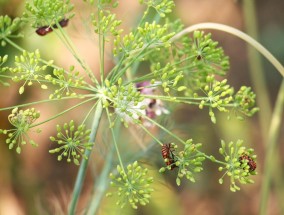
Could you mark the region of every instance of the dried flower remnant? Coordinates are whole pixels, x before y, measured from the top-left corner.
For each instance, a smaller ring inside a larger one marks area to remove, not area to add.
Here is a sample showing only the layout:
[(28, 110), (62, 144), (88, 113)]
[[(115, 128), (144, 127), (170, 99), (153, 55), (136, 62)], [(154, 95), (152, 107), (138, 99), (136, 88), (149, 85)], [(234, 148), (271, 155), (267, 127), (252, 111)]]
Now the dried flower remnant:
[[(154, 119), (158, 116), (162, 115), (163, 114), (169, 114), (169, 111), (165, 108), (163, 103), (160, 99), (148, 98), (144, 98), (143, 103), (146, 107), (145, 112), (146, 112), (146, 116), (152, 119)], [(143, 95), (154, 95), (156, 88), (156, 86), (151, 84), (149, 81), (144, 81), (146, 82), (142, 82), (136, 83), (136, 87), (139, 92)], [(147, 126), (151, 126), (151, 123), (144, 121), (144, 124)]]

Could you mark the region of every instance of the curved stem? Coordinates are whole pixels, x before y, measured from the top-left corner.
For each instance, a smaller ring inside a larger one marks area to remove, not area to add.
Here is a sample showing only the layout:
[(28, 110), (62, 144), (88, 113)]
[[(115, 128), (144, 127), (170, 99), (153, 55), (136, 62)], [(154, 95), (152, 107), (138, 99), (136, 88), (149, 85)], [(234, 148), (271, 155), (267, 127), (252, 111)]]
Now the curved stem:
[[(68, 214), (71, 215), (75, 215), (75, 212), (80, 193), (81, 193), (82, 188), (84, 179), (85, 177), (89, 158), (91, 153), (91, 150), (86, 150), (85, 153), (85, 157), (86, 155), (88, 159), (83, 159), (78, 172), (73, 191), (72, 198), (70, 205)], [(102, 115), (103, 109), (101, 102), (99, 101), (97, 105), (92, 126), (90, 137), (90, 142), (95, 142), (96, 136), (98, 129), (99, 123)]]
[(276, 102), (275, 109), (274, 109), (270, 125), (270, 127), (268, 135), (267, 153), (265, 160), (264, 167), (264, 177), (262, 185), (261, 194), (260, 210), (259, 214), (261, 215), (265, 215), (266, 214), (267, 206), (267, 202), (269, 194), (270, 183), (272, 170), (273, 169), (272, 167), (274, 163), (275, 150), (277, 142), (277, 139), (279, 135), (280, 127), (282, 121), (282, 117), (284, 106), (284, 79), (283, 79), (280, 87)]
[(284, 78), (284, 69), (282, 65), (270, 52), (254, 39), (248, 35), (241, 31), (235, 28), (226, 25), (214, 23), (201, 23), (199, 24), (193, 25), (187, 28), (180, 32), (170, 39), (170, 41), (174, 41), (178, 39), (184, 35), (192, 32), (199, 29), (211, 29), (223, 31), (238, 37), (251, 45), (263, 55), (279, 72)]

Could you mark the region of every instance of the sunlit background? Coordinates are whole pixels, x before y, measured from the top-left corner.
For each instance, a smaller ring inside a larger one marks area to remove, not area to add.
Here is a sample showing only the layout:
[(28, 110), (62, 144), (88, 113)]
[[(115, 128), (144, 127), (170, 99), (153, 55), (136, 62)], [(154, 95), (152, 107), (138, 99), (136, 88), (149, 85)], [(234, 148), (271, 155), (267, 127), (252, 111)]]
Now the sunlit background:
[[(159, 145), (154, 145), (140, 160), (158, 180), (154, 183), (155, 190), (150, 205), (134, 210), (128, 208), (120, 209), (115, 205), (115, 199), (103, 197), (99, 214), (105, 215), (109, 214), (170, 215), (251, 215), (258, 214), (260, 199), (260, 194), (263, 177), (263, 164), (266, 153), (265, 146), (269, 125), (271, 118), (267, 118), (265, 130), (260, 124), (259, 114), (244, 121), (239, 121), (235, 119), (227, 120), (227, 114), (217, 114), (217, 125), (212, 124), (206, 110), (199, 110), (198, 107), (180, 105), (174, 109), (173, 113), (163, 119), (170, 128), (185, 138), (193, 138), (195, 142), (202, 142), (207, 153), (218, 155), (218, 149), (221, 139), (227, 141), (243, 139), (246, 145), (255, 149), (257, 156), (257, 169), (258, 175), (253, 177), (256, 182), (252, 185), (241, 186), (241, 191), (233, 194), (229, 189), (229, 182), (219, 186), (218, 180), (220, 176), (217, 165), (205, 161), (204, 171), (198, 175), (196, 184), (184, 180), (180, 187), (175, 186), (175, 175), (170, 173), (161, 175), (157, 171), (162, 164)], [(45, 124), (41, 135), (34, 135), (34, 139), (40, 144), (37, 149), (27, 144), (23, 149), (21, 155), (9, 150), (3, 137), (0, 135), (0, 215), (45, 214), (66, 214), (78, 168), (74, 165), (56, 161), (56, 157), (47, 151), (53, 146), (48, 137), (55, 134), (55, 124), (64, 122), (72, 117), (79, 120), (88, 106), (74, 111), (52, 122)], [(185, 26), (203, 22), (215, 22), (225, 24), (253, 34), (255, 26), (259, 33), (254, 36), (284, 64), (284, 0), (261, 0), (255, 1), (255, 8), (250, 8), (244, 3), (251, 0), (175, 0), (176, 6), (173, 16), (181, 19)], [(249, 60), (246, 43), (235, 37), (218, 31), (210, 31), (230, 58), (231, 68), (226, 77), (230, 85), (238, 88), (242, 85), (252, 86), (254, 91), (259, 80), (252, 76), (250, 70), (255, 63)], [(79, 0), (73, 0), (77, 14), (70, 22), (66, 30), (70, 35), (81, 55), (97, 74), (99, 70), (99, 64), (97, 38), (90, 26), (90, 18), (87, 16), (92, 9), (86, 4)], [(79, 68), (72, 56), (57, 38), (55, 34), (51, 34), (45, 37), (39, 37), (30, 26), (24, 26), (25, 38), (16, 41), (30, 51), (40, 49), (42, 57), (48, 60), (53, 59), (55, 63), (65, 68), (75, 64)], [(78, 209), (78, 214), (82, 214), (91, 194), (94, 183), (93, 178), (101, 171), (106, 150), (110, 149), (108, 142), (108, 134), (104, 128), (108, 127), (107, 122), (103, 122), (98, 136), (97, 147), (94, 151), (91, 161), (91, 167), (85, 182)], [(275, 159), (281, 158), (277, 166), (273, 166), (272, 188), (268, 205), (268, 215), (281, 215), (281, 203), (283, 206), (284, 192), (283, 172), (284, 132), (282, 123)], [(23, 96), (18, 94), (18, 84), (13, 84), (11, 88), (0, 86), (0, 108), (42, 99), (48, 97), (48, 94), (31, 87)], [(265, 59), (261, 58), (262, 71), (265, 76), (267, 90), (257, 92), (257, 96), (260, 101), (264, 93), (268, 93), (269, 99), (267, 106), (273, 108), (282, 77)], [(136, 25), (144, 7), (138, 4), (138, 0), (120, 0), (120, 6), (114, 11), (123, 22), (124, 31)], [(133, 137), (129, 139), (129, 133), (123, 133), (120, 138), (121, 147), (124, 151), (124, 156), (130, 158), (132, 154), (143, 150), (143, 140), (140, 136), (135, 136), (137, 132), (133, 127), (131, 133)], [(20, 16), (24, 7), (24, 1), (14, 0), (0, 0), (0, 15), (7, 14), (12, 17)], [(48, 118), (77, 101), (45, 104), (36, 106), (40, 109), (42, 120)], [(9, 112), (3, 110), (0, 114), (0, 127), (5, 128), (9, 127), (7, 117)], [(0, 55), (8, 54), (12, 56), (19, 52), (8, 45), (0, 48)], [(110, 46), (107, 51), (110, 55), (106, 60), (108, 71), (113, 65)], [(251, 25), (252, 18), (256, 18), (257, 26)], [(255, 9), (256, 17), (252, 14)]]

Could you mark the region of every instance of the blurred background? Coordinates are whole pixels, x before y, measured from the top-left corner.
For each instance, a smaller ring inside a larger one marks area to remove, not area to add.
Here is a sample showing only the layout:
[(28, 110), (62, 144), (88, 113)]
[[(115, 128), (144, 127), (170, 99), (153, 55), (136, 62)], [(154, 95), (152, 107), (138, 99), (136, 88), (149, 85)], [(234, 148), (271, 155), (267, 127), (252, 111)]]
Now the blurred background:
[[(127, 208), (122, 210), (115, 207), (115, 199), (103, 198), (99, 214), (121, 214), (204, 215), (237, 215), (241, 214), (250, 215), (258, 214), (260, 199), (260, 194), (263, 177), (263, 164), (266, 154), (266, 141), (270, 120), (269, 109), (273, 109), (282, 77), (264, 58), (260, 58), (260, 67), (253, 67), (258, 63), (252, 59), (244, 42), (233, 36), (220, 32), (211, 30), (214, 40), (218, 41), (230, 58), (231, 68), (226, 77), (230, 85), (237, 89), (242, 85), (250, 85), (257, 94), (259, 105), (267, 115), (264, 115), (265, 123), (261, 122), (260, 113), (244, 121), (226, 120), (227, 114), (217, 114), (218, 123), (214, 126), (209, 119), (207, 110), (200, 110), (194, 106), (178, 106), (168, 120), (170, 125), (185, 138), (193, 138), (195, 142), (202, 142), (206, 153), (217, 155), (221, 138), (227, 142), (243, 139), (247, 147), (253, 147), (257, 155), (257, 169), (258, 175), (253, 177), (256, 182), (252, 185), (241, 186), (241, 191), (234, 193), (230, 192), (228, 182), (221, 186), (218, 182), (220, 175), (217, 171), (217, 165), (205, 161), (204, 171), (198, 175), (198, 181), (194, 184), (184, 181), (180, 187), (176, 187), (174, 174), (159, 175), (156, 171), (163, 163), (157, 163), (160, 157), (153, 161), (149, 158), (160, 153), (160, 148), (154, 146), (148, 156), (144, 156), (141, 160), (147, 165), (153, 175), (158, 178), (151, 204), (134, 211)], [(9, 150), (3, 137), (0, 135), (0, 215), (45, 214), (65, 214), (72, 191), (78, 168), (63, 162), (57, 162), (56, 156), (47, 153), (52, 146), (48, 136), (54, 135), (54, 124), (65, 122), (70, 114), (79, 120), (81, 111), (88, 110), (83, 108), (74, 111), (66, 116), (45, 125), (42, 134), (33, 137), (39, 145), (38, 149), (27, 145), (23, 149), (21, 155)], [(174, 16), (181, 19), (185, 26), (203, 22), (213, 22), (225, 24), (239, 29), (253, 35), (284, 65), (284, 2), (280, 0), (261, 0), (255, 1), (255, 7), (251, 7), (248, 0), (175, 0), (176, 6), (174, 10)], [(97, 39), (92, 30), (88, 26), (90, 19), (86, 16), (91, 9), (85, 2), (73, 0), (76, 14), (66, 29), (83, 57), (94, 71), (98, 71), (99, 65)], [(17, 42), (31, 52), (39, 47), (43, 59), (52, 60), (66, 69), (71, 65), (77, 65), (69, 53), (57, 38), (55, 34), (51, 34), (45, 37), (39, 37), (30, 26), (24, 26), (25, 37)], [(282, 123), (277, 149), (277, 165), (273, 166), (272, 187), (269, 198), (267, 215), (280, 215), (284, 197), (283, 171), (284, 131)], [(109, 149), (103, 128), (98, 137), (98, 150), (95, 151), (91, 161), (93, 168), (88, 174), (79, 205), (78, 215), (83, 213), (83, 207), (91, 195), (93, 183), (93, 176), (101, 170), (105, 153)], [(0, 108), (45, 98), (49, 95), (30, 87), (23, 97), (18, 95), (18, 86), (14, 84), (9, 88), (0, 86)], [(119, 6), (115, 11), (119, 19), (123, 20), (123, 27), (128, 29), (134, 26), (142, 12), (143, 7), (133, 0), (121, 0)], [(24, 6), (24, 1), (16, 0), (0, 0), (0, 15), (8, 15), (12, 17), (21, 16)], [(38, 105), (43, 120), (77, 102), (76, 101)], [(9, 127), (7, 117), (10, 112), (0, 111), (0, 129)], [(0, 48), (0, 55), (8, 54), (12, 56), (20, 53), (8, 45)], [(260, 73), (264, 73), (265, 88), (255, 91), (261, 81), (258, 77)], [(125, 147), (126, 154), (141, 150), (139, 146)], [(114, 66), (109, 56), (106, 60), (107, 70)], [(250, 69), (256, 70), (255, 75)]]

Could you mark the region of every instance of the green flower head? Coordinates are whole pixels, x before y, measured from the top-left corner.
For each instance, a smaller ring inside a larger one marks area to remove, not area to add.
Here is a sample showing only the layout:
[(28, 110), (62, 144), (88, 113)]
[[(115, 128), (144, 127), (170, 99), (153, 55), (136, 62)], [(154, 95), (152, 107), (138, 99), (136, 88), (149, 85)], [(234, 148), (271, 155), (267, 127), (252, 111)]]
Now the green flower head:
[[(138, 209), (137, 204), (146, 205), (149, 201), (151, 194), (153, 190), (150, 186), (153, 181), (153, 177), (146, 177), (148, 170), (147, 168), (143, 168), (139, 166), (137, 161), (133, 162), (135, 163), (127, 165), (127, 172), (121, 166), (117, 166), (118, 175), (110, 174), (111, 182), (111, 186), (118, 188), (117, 194), (119, 199), (116, 204), (123, 208), (128, 202), (134, 209)], [(112, 195), (110, 192), (106, 195)]]
[(226, 174), (230, 179), (230, 189), (233, 193), (241, 188), (235, 184), (237, 180), (240, 184), (245, 184), (254, 183), (253, 179), (248, 178), (252, 175), (256, 175), (256, 164), (255, 160), (257, 156), (253, 154), (253, 149), (246, 149), (246, 147), (242, 146), (243, 142), (242, 140), (238, 140), (236, 143), (232, 142), (228, 144), (226, 144), (223, 140), (221, 143), (222, 146), (219, 150), (220, 154), (224, 157), (226, 165), (224, 167), (222, 166), (219, 167), (219, 171), (225, 171), (225, 172), (221, 178), (219, 179), (219, 183), (222, 184), (223, 182), (223, 178)]
[(20, 20), (19, 18), (15, 18), (13, 21), (9, 16), (5, 15), (6, 16), (0, 16), (0, 38), (1, 46), (5, 46), (6, 44), (5, 38), (13, 37), (13, 38), (17, 37), (21, 37), (21, 35), (17, 34), (16, 35), (14, 34), (19, 28), (20, 24)]
[[(6, 143), (9, 145), (9, 149), (15, 148), (13, 147), (17, 144), (16, 150), (19, 155), (21, 152), (21, 145), (25, 145), (28, 141), (32, 146), (37, 146), (37, 144), (32, 140), (31, 139), (28, 134), (29, 130), (33, 127), (34, 122), (40, 117), (40, 113), (33, 108), (24, 110), (20, 110), (16, 108), (12, 110), (12, 112), (8, 117), (8, 119), (11, 124), (14, 128), (8, 130), (4, 130), (0, 129), (0, 133), (7, 135)], [(39, 129), (35, 131), (38, 133), (41, 131)]]
[(40, 55), (39, 50), (35, 50), (37, 51), (29, 53), (27, 51), (23, 51), (22, 55), (18, 56), (15, 56), (15, 66), (17, 67), (10, 69), (13, 74), (15, 74), (13, 77), (13, 81), (24, 81), (24, 83), (20, 88), (18, 93), (23, 94), (25, 90), (25, 86), (27, 85), (29, 86), (33, 85), (33, 82), (36, 82), (40, 84), (42, 89), (47, 89), (47, 87), (44, 83), (43, 85), (40, 80), (44, 79), (44, 75), (43, 73), (47, 68), (48, 66), (52, 64), (53, 61), (49, 61), (47, 64), (43, 65), (40, 62)]
[(51, 153), (60, 153), (57, 158), (59, 162), (60, 161), (65, 157), (67, 158), (67, 162), (71, 162), (73, 159), (73, 161), (76, 165), (80, 164), (79, 160), (82, 156), (84, 159), (88, 159), (86, 155), (83, 153), (87, 150), (91, 150), (94, 143), (90, 143), (89, 140), (91, 131), (90, 130), (86, 130), (86, 126), (84, 125), (80, 125), (76, 128), (75, 124), (73, 120), (72, 120), (68, 123), (64, 123), (64, 125), (63, 126), (57, 125), (57, 136), (55, 137), (51, 136), (50, 139), (52, 142), (56, 142), (60, 146), (51, 150), (48, 151)]
[[(174, 161), (174, 165), (178, 168), (177, 179), (176, 177), (176, 182), (178, 186), (181, 184), (181, 179), (184, 177), (192, 182), (195, 182), (194, 174), (202, 171), (203, 170), (202, 166), (202, 162), (206, 159), (205, 158), (202, 153), (201, 153), (197, 150), (202, 146), (200, 143), (196, 144), (193, 144), (193, 140), (189, 138), (185, 143), (184, 149), (178, 153), (174, 153), (172, 149), (171, 152), (171, 157)], [(173, 169), (168, 166), (167, 167), (163, 167), (158, 171), (162, 172), (166, 172), (164, 171)], [(171, 142), (171, 147), (176, 150), (178, 149), (178, 146), (172, 143)]]
[(23, 14), (23, 18), (26, 22), (30, 22), (33, 27), (37, 28), (45, 26), (51, 26), (59, 22), (64, 19), (69, 19), (74, 15), (70, 13), (72, 11), (74, 7), (70, 2), (70, 0), (32, 0), (26, 2), (25, 9), (26, 9), (24, 13)]

